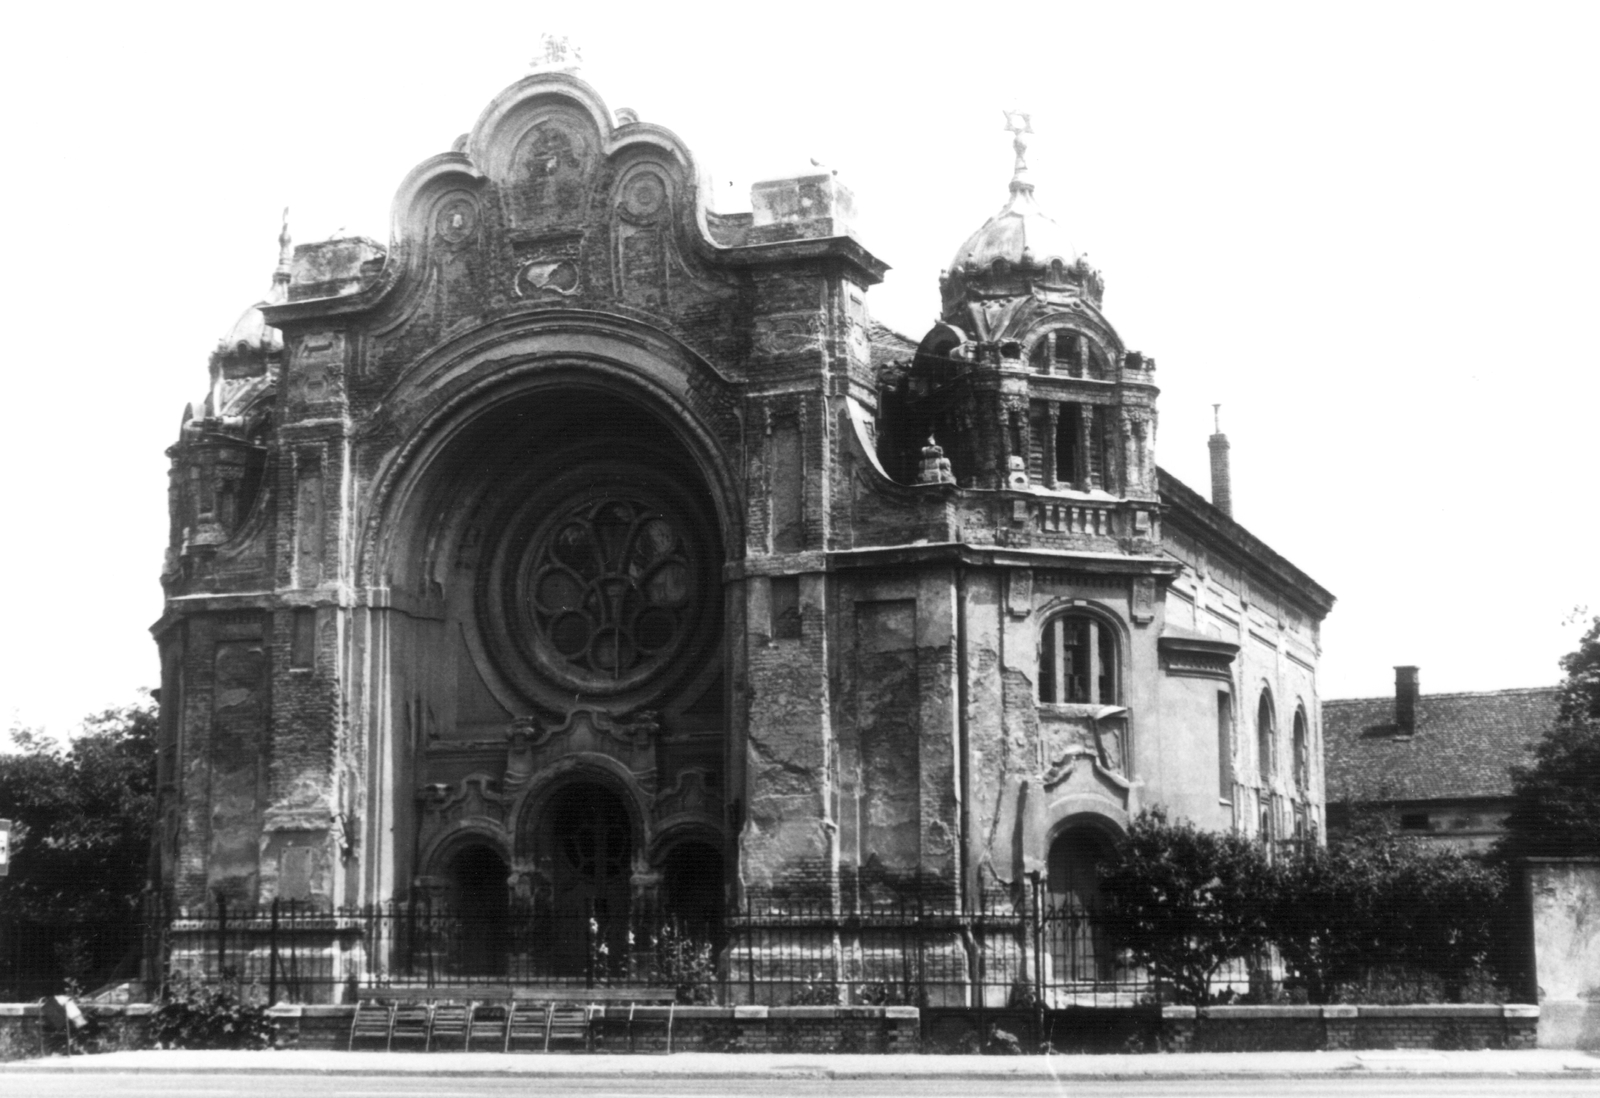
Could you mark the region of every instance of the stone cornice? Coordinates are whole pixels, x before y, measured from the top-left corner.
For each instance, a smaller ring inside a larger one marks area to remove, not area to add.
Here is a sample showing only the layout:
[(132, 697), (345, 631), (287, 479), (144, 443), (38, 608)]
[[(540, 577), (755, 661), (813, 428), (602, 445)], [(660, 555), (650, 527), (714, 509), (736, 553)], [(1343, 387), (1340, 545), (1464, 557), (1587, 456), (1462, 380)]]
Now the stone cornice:
[(1161, 667), (1166, 674), (1173, 676), (1211, 678), (1231, 683), (1231, 664), (1241, 648), (1238, 644), (1231, 641), (1185, 633), (1168, 632), (1158, 637), (1158, 651)]
[(855, 238), (847, 236), (828, 237), (792, 240), (740, 246), (715, 252), (710, 258), (720, 265), (743, 267), (778, 266), (821, 262), (840, 265), (865, 285), (877, 285), (890, 266), (873, 255)]
[(1255, 581), (1262, 582), (1277, 594), (1295, 603), (1319, 621), (1330, 612), (1336, 600), (1335, 596), (1245, 528), (1164, 469), (1158, 467), (1158, 482), (1164, 517), (1171, 529), (1191, 534), (1229, 558)]
[(845, 571), (857, 569), (914, 566), (962, 566), (996, 568), (1042, 568), (1121, 576), (1155, 576), (1168, 579), (1180, 573), (1182, 565), (1168, 557), (975, 545), (958, 542), (942, 542), (765, 556), (724, 564), (723, 579), (731, 581), (753, 576)]

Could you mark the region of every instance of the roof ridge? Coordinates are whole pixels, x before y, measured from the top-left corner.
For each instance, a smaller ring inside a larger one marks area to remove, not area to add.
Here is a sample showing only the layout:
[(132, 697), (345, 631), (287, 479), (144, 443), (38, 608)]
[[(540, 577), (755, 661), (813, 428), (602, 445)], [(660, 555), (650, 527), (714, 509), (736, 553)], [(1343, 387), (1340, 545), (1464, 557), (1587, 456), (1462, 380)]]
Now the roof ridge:
[[(1500, 696), (1514, 694), (1551, 693), (1560, 692), (1560, 684), (1551, 686), (1502, 688), (1497, 690), (1481, 691), (1462, 691), (1438, 693), (1420, 693), (1417, 700), (1442, 699), (1451, 698)], [(1376, 701), (1394, 701), (1394, 694), (1389, 694), (1347, 698), (1325, 698), (1321, 705), (1326, 705)]]

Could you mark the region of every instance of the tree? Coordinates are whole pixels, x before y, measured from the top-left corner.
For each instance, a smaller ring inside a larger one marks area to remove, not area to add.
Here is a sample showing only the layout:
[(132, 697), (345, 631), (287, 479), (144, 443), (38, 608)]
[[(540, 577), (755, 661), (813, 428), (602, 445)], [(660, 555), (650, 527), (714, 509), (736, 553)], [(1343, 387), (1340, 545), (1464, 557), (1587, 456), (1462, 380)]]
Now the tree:
[(1596, 615), (1576, 648), (1559, 662), (1566, 674), (1561, 689), (1557, 723), (1534, 747), (1532, 763), (1511, 768), (1517, 805), (1505, 822), (1507, 831), (1497, 850), (1502, 857), (1600, 857), (1600, 615)]
[(10, 875), (0, 879), (0, 912), (14, 934), (28, 933), (32, 956), (24, 958), (33, 969), (55, 962), (59, 974), (81, 980), (102, 974), (125, 953), (147, 879), (155, 797), (156, 705), (147, 695), (137, 703), (103, 711), (85, 719), (78, 734), (65, 746), (33, 730), (14, 728), (10, 734), (17, 752), (0, 755), (0, 816), (14, 821)]
[(1241, 834), (1201, 830), (1188, 821), (1170, 822), (1160, 809), (1143, 811), (1133, 823), (1117, 860), (1101, 871), (1105, 934), (1112, 949), (1127, 950), (1135, 963), (1148, 967), (1154, 977), (1172, 983), (1182, 1002), (1201, 1006), (1209, 1000), (1211, 979), (1228, 962), (1256, 955), (1267, 943), (1266, 905), (1261, 900), (1268, 886), (1270, 869), (1263, 848)]

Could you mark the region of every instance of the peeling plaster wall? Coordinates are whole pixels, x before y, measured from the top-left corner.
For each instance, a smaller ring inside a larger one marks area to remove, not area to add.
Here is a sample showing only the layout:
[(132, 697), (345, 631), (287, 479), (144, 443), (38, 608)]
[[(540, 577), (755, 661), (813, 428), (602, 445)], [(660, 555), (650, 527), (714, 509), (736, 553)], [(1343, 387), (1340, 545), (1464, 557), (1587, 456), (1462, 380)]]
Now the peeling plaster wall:
[(1527, 874), (1535, 956), (1535, 972), (1540, 1010), (1538, 1032), (1538, 1047), (1600, 1049), (1600, 860), (1540, 860), (1528, 865)]

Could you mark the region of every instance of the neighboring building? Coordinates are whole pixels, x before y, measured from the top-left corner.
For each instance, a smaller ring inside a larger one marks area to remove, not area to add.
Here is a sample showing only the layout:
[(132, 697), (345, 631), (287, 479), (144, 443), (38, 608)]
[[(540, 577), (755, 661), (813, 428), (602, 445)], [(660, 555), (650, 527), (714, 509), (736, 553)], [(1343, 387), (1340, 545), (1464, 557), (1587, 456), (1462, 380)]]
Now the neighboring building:
[(1530, 750), (1556, 722), (1560, 688), (1549, 687), (1434, 695), (1419, 694), (1417, 667), (1397, 666), (1395, 696), (1323, 702), (1329, 831), (1348, 829), (1355, 813), (1379, 813), (1405, 832), (1476, 853), (1488, 850), (1503, 831), (1503, 820), (1514, 808), (1510, 768), (1530, 760)]
[[(615, 111), (569, 72), (543, 70), (504, 91), (453, 149), (416, 167), (395, 198), (392, 245), (346, 238), (284, 249), (270, 300), (248, 311), (211, 360), (211, 392), (172, 447), (171, 546), (163, 578), (160, 890), (177, 903), (292, 898), (329, 906), (424, 897), (448, 909), (524, 912), (530, 920), (656, 904), (702, 914), (754, 894), (784, 892), (827, 902), (908, 891), (960, 911), (1041, 871), (1059, 896), (1093, 892), (1092, 863), (1141, 807), (1160, 804), (1203, 825), (1282, 837), (1323, 827), (1316, 658), (1331, 595), (1214, 506), (1155, 466), (1155, 362), (1126, 348), (1100, 311), (1103, 280), (1034, 204), (1020, 145), (1008, 205), (965, 242), (942, 283), (942, 319), (915, 343), (871, 322), (865, 294), (887, 268), (854, 237), (850, 194), (829, 171), (756, 183), (751, 214), (708, 210), (691, 154), (668, 129)], [(581, 951), (545, 935), (549, 965), (581, 963)], [(1226, 487), (1226, 439), (1213, 439), (1217, 488)]]

